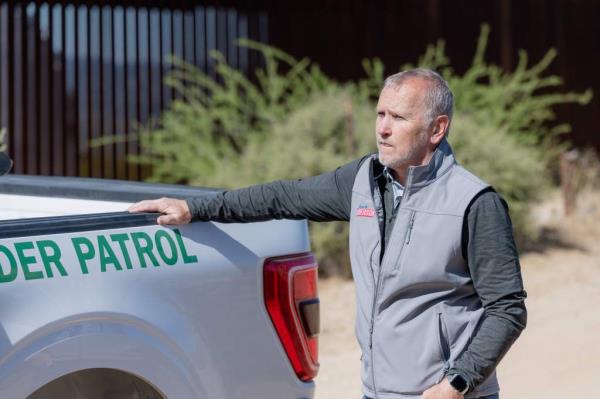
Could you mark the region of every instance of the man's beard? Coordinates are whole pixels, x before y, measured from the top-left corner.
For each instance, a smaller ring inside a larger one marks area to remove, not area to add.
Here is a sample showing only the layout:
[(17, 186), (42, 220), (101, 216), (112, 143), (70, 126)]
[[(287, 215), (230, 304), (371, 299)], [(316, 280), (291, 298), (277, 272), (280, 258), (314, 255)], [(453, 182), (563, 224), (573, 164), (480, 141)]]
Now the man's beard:
[(378, 151), (378, 155), (380, 163), (385, 166), (391, 169), (399, 169), (411, 166), (416, 162), (415, 160), (419, 154), (418, 153), (422, 151), (429, 138), (425, 130), (420, 133), (418, 137), (418, 141), (413, 144), (405, 153), (385, 156), (382, 157), (381, 151)]

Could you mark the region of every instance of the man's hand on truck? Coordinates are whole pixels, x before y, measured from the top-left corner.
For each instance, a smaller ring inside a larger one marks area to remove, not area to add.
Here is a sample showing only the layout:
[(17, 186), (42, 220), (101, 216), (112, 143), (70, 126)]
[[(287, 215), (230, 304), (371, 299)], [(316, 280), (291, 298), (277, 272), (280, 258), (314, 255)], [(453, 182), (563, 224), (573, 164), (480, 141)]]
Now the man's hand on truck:
[(189, 223), (191, 220), (192, 216), (186, 201), (172, 198), (166, 198), (164, 197), (156, 200), (144, 200), (132, 205), (128, 209), (129, 212), (158, 212), (164, 214), (157, 218), (157, 223), (160, 225), (177, 225)]

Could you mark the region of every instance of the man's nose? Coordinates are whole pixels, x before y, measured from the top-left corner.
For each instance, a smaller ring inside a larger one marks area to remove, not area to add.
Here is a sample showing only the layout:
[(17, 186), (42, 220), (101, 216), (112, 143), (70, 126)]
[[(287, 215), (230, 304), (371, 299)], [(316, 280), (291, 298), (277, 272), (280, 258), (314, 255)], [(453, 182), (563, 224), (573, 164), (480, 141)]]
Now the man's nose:
[(390, 136), (391, 134), (392, 133), (388, 130), (381, 130), (377, 132), (378, 136), (383, 137), (381, 138), (386, 138)]
[(385, 137), (389, 136), (391, 133), (391, 127), (389, 122), (389, 118), (386, 116), (379, 120), (376, 127), (376, 131), (378, 135)]

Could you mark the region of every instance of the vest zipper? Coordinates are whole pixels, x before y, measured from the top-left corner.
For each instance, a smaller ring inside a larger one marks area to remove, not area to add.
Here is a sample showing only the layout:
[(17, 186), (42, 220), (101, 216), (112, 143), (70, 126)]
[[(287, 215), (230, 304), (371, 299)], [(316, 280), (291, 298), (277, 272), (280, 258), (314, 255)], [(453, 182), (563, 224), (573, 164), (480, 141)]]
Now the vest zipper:
[(373, 386), (374, 399), (378, 398), (376, 385), (375, 378), (375, 367), (373, 346), (373, 342), (374, 322), (376, 315), (376, 311), (377, 299), (379, 294), (379, 290), (381, 278), (381, 273), (382, 271), (381, 266), (381, 262), (375, 289), (375, 295), (373, 301), (371, 324), (369, 334), (369, 346), (371, 358), (371, 374)]
[[(373, 352), (373, 340), (374, 324), (376, 313), (376, 307), (379, 294), (381, 277), (383, 270), (383, 265), (385, 264), (385, 260), (389, 253), (389, 248), (386, 248), (386, 252), (383, 257), (379, 266), (379, 270), (375, 287), (375, 294), (373, 299), (373, 303), (370, 329), (369, 332), (369, 346), (371, 358), (371, 374), (373, 386), (374, 399), (377, 399), (377, 390), (375, 380), (375, 365)], [(410, 215), (408, 228), (405, 236), (405, 240), (410, 239), (410, 233), (414, 222), (415, 212), (413, 209)], [(412, 171), (409, 171), (403, 201), (408, 198), (412, 181)], [(386, 228), (392, 228), (392, 234), (398, 218), (396, 216), (391, 226), (386, 226)], [(381, 204), (383, 204), (383, 199), (380, 192), (377, 191)], [(404, 245), (400, 253), (399, 258), (403, 251)], [(380, 237), (381, 241), (385, 239), (384, 237)]]
[[(383, 270), (383, 265), (385, 264), (385, 260), (389, 252), (386, 252), (379, 266), (379, 270), (376, 283), (375, 284), (375, 294), (373, 300), (371, 323), (369, 331), (369, 346), (371, 358), (371, 374), (373, 385), (373, 389), (375, 397), (374, 399), (377, 399), (377, 391), (375, 381), (375, 371), (374, 369), (375, 365), (373, 351), (373, 340), (374, 324), (376, 313), (377, 300), (380, 292), (380, 283)], [(416, 212), (415, 210), (411, 210), (407, 230), (403, 241), (405, 245), (409, 243), (412, 229), (414, 224), (414, 220)], [(387, 226), (393, 229), (395, 226), (397, 221), (397, 217), (392, 225), (393, 226)], [(400, 258), (404, 249), (404, 244), (398, 256)]]
[[(373, 387), (374, 399), (377, 399), (377, 390), (375, 380), (374, 362), (373, 347), (373, 338), (374, 324), (376, 308), (377, 300), (381, 278), (382, 268), (382, 260), (379, 265), (379, 270), (377, 276), (377, 280), (374, 279), (374, 286), (375, 290), (373, 300), (372, 312), (371, 317), (371, 322), (369, 330), (369, 347), (371, 362), (371, 374)], [(376, 192), (379, 198), (380, 206), (384, 206), (382, 197), (381, 193), (377, 188)], [(382, 225), (380, 228), (380, 240), (384, 240), (383, 234)], [(381, 251), (381, 244), (380, 249)]]
[(408, 230), (407, 230), (405, 243), (407, 246), (410, 242), (411, 234), (413, 228), (415, 215), (415, 210), (411, 211), (411, 214), (408, 226)]

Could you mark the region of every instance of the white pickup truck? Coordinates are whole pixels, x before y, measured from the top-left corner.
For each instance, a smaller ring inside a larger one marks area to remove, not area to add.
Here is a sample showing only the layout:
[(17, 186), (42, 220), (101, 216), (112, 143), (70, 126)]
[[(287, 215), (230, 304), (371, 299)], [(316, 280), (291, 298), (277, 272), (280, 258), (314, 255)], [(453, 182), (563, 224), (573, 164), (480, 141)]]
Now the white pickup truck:
[(165, 196), (184, 198), (204, 194), (208, 189), (93, 179), (5, 175), (0, 180), (0, 399), (101, 399), (193, 399), (252, 399), (297, 399), (314, 397), (314, 378), (318, 370), (317, 347), (319, 324), (316, 262), (310, 251), (306, 222), (299, 221), (277, 221), (243, 224), (193, 223), (178, 228), (157, 226), (155, 214), (130, 214), (124, 211), (134, 201)]

